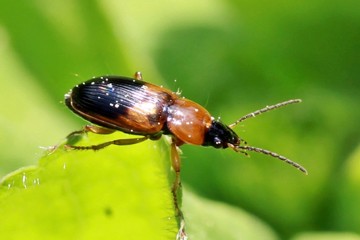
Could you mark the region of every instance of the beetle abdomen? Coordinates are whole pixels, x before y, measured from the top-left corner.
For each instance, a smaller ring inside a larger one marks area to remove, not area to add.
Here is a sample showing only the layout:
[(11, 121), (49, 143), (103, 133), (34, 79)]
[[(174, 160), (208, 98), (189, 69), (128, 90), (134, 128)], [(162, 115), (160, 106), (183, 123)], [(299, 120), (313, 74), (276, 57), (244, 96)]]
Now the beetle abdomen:
[(85, 82), (73, 88), (66, 96), (66, 105), (73, 111), (91, 122), (101, 126), (120, 130), (124, 132), (145, 135), (149, 135), (157, 133), (161, 131), (166, 120), (166, 112), (168, 105), (172, 103), (173, 93), (162, 88), (139, 80), (125, 77), (115, 77), (110, 76), (95, 78)]

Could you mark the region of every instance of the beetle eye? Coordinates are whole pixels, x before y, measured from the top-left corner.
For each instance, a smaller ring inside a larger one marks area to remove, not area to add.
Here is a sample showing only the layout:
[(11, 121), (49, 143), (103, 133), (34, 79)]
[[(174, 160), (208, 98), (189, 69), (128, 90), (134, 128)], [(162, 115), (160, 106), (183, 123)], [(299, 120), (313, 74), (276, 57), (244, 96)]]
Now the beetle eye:
[(222, 146), (222, 141), (219, 137), (215, 137), (213, 143), (214, 143), (214, 147), (217, 148), (221, 148)]

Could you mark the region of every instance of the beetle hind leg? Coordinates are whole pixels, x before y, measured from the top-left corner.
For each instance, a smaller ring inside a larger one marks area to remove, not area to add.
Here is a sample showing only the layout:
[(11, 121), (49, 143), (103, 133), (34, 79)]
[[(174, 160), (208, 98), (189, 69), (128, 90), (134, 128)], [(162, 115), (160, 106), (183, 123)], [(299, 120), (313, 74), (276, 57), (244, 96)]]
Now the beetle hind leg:
[(69, 149), (82, 150), (94, 150), (94, 151), (102, 149), (110, 145), (129, 145), (139, 143), (144, 141), (148, 139), (148, 137), (146, 136), (144, 137), (137, 138), (123, 139), (118, 139), (102, 143), (96, 145), (84, 146), (65, 145), (65, 147)]

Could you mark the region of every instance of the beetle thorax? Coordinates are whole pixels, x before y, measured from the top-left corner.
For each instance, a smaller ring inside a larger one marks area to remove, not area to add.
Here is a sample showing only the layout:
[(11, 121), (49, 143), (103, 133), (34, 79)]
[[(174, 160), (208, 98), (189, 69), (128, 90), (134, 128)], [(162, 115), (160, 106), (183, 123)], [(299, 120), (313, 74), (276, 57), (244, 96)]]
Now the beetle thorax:
[(202, 145), (204, 142), (204, 138), (205, 134), (211, 126), (211, 117), (207, 110), (198, 104), (187, 99), (181, 98), (183, 99), (176, 99), (173, 104), (169, 106), (167, 111), (168, 115), (167, 120), (167, 127), (178, 142), (181, 142), (196, 145)]

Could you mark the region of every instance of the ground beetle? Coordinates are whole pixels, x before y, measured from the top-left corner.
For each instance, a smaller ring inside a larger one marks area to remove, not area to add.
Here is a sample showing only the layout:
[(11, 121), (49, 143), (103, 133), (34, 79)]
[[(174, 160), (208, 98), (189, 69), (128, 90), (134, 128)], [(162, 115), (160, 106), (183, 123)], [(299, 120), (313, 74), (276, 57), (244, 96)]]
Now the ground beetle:
[[(306, 174), (306, 169), (289, 159), (274, 152), (255, 147), (249, 146), (232, 130), (238, 123), (268, 111), (287, 105), (301, 102), (300, 99), (289, 100), (257, 110), (242, 117), (230, 125), (225, 125), (219, 120), (215, 120), (205, 108), (192, 101), (182, 97), (178, 94), (160, 86), (142, 81), (142, 76), (140, 72), (136, 72), (134, 78), (115, 76), (105, 76), (94, 78), (74, 87), (69, 93), (65, 94), (65, 103), (72, 111), (96, 125), (86, 125), (83, 130), (74, 132), (69, 135), (80, 134), (88, 131), (100, 134), (107, 134), (118, 131), (141, 136), (136, 138), (114, 140), (97, 145), (87, 146), (67, 146), (73, 149), (87, 149), (98, 150), (110, 145), (128, 145), (138, 143), (148, 139), (157, 140), (163, 135), (170, 135), (172, 139), (171, 150), (172, 166), (176, 174), (172, 189), (176, 210), (182, 220), (182, 215), (177, 203), (177, 190), (180, 186), (180, 158), (177, 148), (183, 144), (189, 144), (207, 146), (212, 146), (216, 148), (230, 148), (237, 152), (247, 154), (246, 151), (253, 151), (272, 156), (288, 163)], [(185, 235), (182, 223), (180, 234)]]

